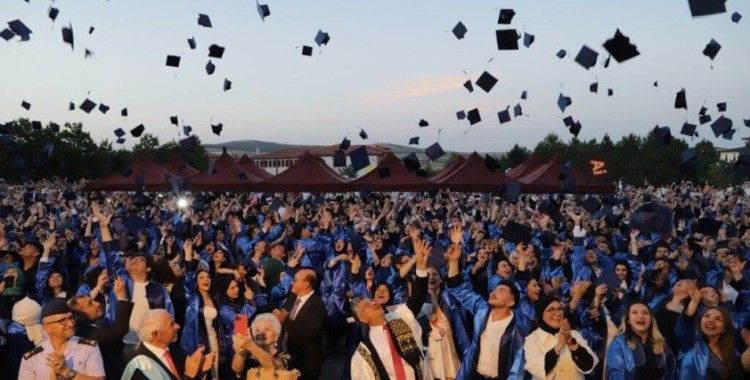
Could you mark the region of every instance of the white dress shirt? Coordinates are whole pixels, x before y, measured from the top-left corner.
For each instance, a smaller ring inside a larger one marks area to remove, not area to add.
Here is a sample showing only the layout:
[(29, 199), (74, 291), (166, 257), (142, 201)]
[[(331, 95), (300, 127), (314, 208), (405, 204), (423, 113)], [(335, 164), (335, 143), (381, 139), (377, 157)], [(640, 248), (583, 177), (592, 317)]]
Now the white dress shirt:
[[(289, 317), (291, 320), (295, 320), (297, 315), (307, 301), (314, 293), (314, 291), (311, 291), (311, 292), (303, 296), (297, 296), (297, 299), (300, 300), (300, 301), (295, 311), (294, 307), (294, 304), (293, 304)], [(296, 304), (296, 299), (295, 302)]]
[[(380, 326), (376, 327), (370, 327), (369, 336), (372, 343), (388, 374), (391, 379), (396, 379), (396, 373), (393, 360), (390, 349), (388, 338), (385, 331), (384, 326)], [(402, 358), (399, 358), (402, 362), (407, 380), (412, 380), (416, 378), (413, 370), (409, 364)], [(394, 337), (394, 344), (397, 344)]]

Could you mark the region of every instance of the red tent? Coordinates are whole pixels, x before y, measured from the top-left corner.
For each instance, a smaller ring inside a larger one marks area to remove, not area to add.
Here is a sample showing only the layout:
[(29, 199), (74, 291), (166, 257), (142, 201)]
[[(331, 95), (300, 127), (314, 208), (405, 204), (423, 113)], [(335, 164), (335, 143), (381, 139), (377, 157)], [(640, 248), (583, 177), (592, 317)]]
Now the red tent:
[(462, 156), (458, 154), (458, 158), (452, 163), (448, 166), (444, 168), (430, 177), (429, 180), (434, 183), (438, 182), (442, 179), (446, 178), (462, 165), (467, 160)]
[(333, 169), (326, 164), (320, 157), (312, 155), (309, 151), (305, 151), (292, 166), (277, 175), (263, 181), (258, 186), (261, 191), (280, 192), (344, 192), (348, 191), (347, 180), (342, 177)]
[(244, 153), (243, 156), (238, 160), (238, 164), (247, 172), (255, 176), (264, 180), (272, 177), (273, 175), (268, 172), (253, 162), (251, 158)]
[(537, 168), (541, 165), (537, 156), (532, 156), (524, 162), (514, 167), (505, 173), (506, 176), (512, 179), (517, 179), (531, 172)]
[(553, 156), (549, 162), (541, 165), (534, 170), (522, 176), (518, 180), (523, 186), (525, 192), (534, 193), (557, 193), (561, 192), (582, 194), (605, 193), (610, 193), (614, 192), (614, 185), (606, 180), (605, 178), (599, 179), (575, 167), (569, 167), (566, 177), (573, 180), (565, 187), (565, 181), (561, 180), (561, 174), (563, 170), (564, 161), (557, 156)]
[(85, 190), (96, 191), (167, 191), (171, 189), (171, 184), (170, 180), (178, 180), (181, 178), (167, 170), (155, 162), (153, 158), (147, 155), (141, 155), (134, 160), (130, 167), (126, 176), (121, 173), (112, 175), (90, 182), (86, 185)]
[(505, 175), (498, 171), (494, 172), (489, 169), (480, 155), (474, 152), (467, 158), (465, 162), (451, 173), (437, 182), (437, 185), (442, 188), (447, 188), (453, 191), (480, 192), (488, 192), (499, 191), (501, 187), (511, 181)]
[(201, 173), (189, 179), (191, 189), (195, 190), (212, 191), (248, 191), (255, 187), (253, 186), (263, 180), (247, 172), (240, 167), (228, 153), (224, 152), (216, 159), (206, 172)]
[(200, 173), (199, 170), (191, 166), (185, 161), (182, 158), (179, 154), (173, 153), (170, 157), (168, 161), (163, 165), (165, 169), (173, 173), (178, 175), (183, 178), (188, 179)]
[[(373, 191), (425, 191), (435, 186), (426, 178), (418, 176), (414, 172), (410, 172), (404, 165), (400, 159), (396, 157), (393, 153), (387, 152), (380, 160), (376, 168), (363, 176), (350, 183), (350, 188), (354, 190), (361, 190), (365, 189)], [(386, 177), (381, 177), (386, 171), (390, 174)]]

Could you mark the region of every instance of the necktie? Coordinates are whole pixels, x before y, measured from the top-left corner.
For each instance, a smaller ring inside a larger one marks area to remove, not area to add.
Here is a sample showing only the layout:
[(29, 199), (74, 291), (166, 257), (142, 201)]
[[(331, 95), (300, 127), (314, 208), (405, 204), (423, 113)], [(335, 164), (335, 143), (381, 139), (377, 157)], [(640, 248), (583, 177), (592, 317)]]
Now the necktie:
[(180, 377), (174, 362), (172, 358), (169, 350), (168, 349), (163, 353), (163, 358), (166, 362), (172, 373), (174, 377), (179, 379)]
[(301, 298), (297, 297), (291, 310), (290, 314), (290, 318), (293, 322), (295, 320), (301, 303)]
[(387, 337), (390, 351), (394, 367), (396, 374), (396, 380), (406, 380), (406, 376), (404, 367), (402, 359), (399, 354), (387, 323), (384, 326), (385, 333)]

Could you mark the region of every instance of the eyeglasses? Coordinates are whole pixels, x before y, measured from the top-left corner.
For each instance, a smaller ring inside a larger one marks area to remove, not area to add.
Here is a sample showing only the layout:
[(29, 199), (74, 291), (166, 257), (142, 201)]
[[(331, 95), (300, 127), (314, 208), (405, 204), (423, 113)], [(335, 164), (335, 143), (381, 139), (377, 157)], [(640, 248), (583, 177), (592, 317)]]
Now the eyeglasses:
[(561, 313), (565, 310), (561, 307), (552, 307), (554, 308), (549, 308), (544, 311), (551, 314), (560, 313)]
[(73, 315), (69, 315), (69, 316), (62, 318), (58, 320), (53, 321), (45, 322), (45, 324), (53, 324), (55, 323), (60, 325), (64, 325), (68, 323), (74, 323), (75, 319), (74, 319)]

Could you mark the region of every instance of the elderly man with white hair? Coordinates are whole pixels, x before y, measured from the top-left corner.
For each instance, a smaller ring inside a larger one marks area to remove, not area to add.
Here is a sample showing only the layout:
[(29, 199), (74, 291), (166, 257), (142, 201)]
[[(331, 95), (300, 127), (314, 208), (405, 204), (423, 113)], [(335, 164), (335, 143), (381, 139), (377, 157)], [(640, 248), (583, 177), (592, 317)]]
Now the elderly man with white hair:
[(122, 380), (191, 380), (203, 377), (212, 366), (215, 356), (214, 352), (204, 356), (204, 348), (200, 347), (188, 357), (179, 344), (175, 344), (177, 337), (177, 332), (180, 327), (174, 320), (170, 313), (164, 309), (151, 309), (144, 313), (140, 321), (138, 329), (138, 335), (141, 342), (136, 349), (135, 356), (127, 365), (122, 376)]

